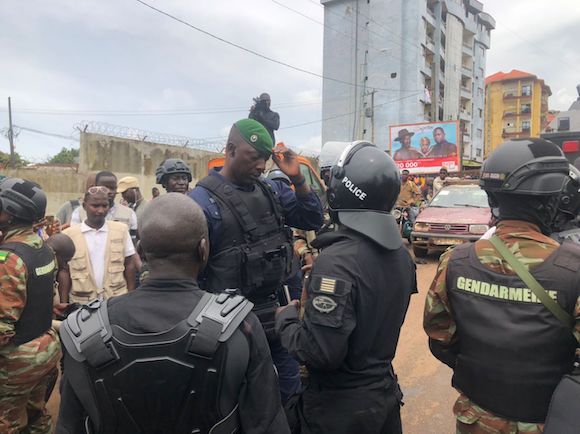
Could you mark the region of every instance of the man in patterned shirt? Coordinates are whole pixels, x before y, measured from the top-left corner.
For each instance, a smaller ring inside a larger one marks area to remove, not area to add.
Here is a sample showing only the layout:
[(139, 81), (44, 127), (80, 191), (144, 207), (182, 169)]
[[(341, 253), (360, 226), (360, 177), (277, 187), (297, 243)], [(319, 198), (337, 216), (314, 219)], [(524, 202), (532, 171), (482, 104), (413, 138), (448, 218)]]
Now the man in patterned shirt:
[(547, 236), (558, 207), (560, 196), (569, 171), (567, 161), (558, 146), (544, 140), (532, 139), (504, 143), (483, 164), (480, 186), (487, 192), (491, 207), (499, 207), (499, 221), (495, 235), (501, 240), (565, 311), (575, 318), (575, 327), (566, 328), (537, 298), (487, 239), (459, 246), (443, 254), (435, 278), (429, 290), (425, 304), (424, 325), (432, 353), (454, 370), (452, 385), (461, 393), (452, 410), (457, 417), (457, 433), (541, 434), (552, 393), (562, 376), (571, 371), (577, 345), (571, 334), (580, 335), (580, 246), (568, 242), (561, 245)]

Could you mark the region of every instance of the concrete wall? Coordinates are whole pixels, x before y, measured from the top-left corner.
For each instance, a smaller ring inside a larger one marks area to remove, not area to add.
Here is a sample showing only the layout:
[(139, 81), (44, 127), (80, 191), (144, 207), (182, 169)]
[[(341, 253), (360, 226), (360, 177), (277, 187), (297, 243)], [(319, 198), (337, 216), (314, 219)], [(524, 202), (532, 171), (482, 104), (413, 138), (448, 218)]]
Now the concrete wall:
[[(210, 159), (224, 155), (218, 153), (188, 148), (120, 138), (90, 133), (81, 133), (79, 165), (63, 166), (41, 166), (4, 170), (0, 172), (3, 175), (23, 178), (39, 183), (48, 195), (47, 215), (55, 214), (62, 204), (68, 200), (80, 197), (84, 191), (89, 173), (104, 170), (112, 171), (119, 178), (126, 176), (136, 176), (140, 181), (141, 191), (147, 200), (151, 197), (151, 188), (156, 186), (155, 171), (162, 161), (168, 158), (182, 158), (192, 170), (194, 179), (191, 186), (207, 174), (207, 166)], [(162, 193), (163, 189), (158, 185)]]

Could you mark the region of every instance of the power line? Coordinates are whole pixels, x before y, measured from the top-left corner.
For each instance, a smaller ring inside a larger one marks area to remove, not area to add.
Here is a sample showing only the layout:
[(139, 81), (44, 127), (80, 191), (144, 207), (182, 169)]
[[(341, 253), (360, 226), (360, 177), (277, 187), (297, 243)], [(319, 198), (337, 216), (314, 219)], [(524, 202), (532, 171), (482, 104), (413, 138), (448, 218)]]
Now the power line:
[(559, 62), (563, 62), (567, 64), (571, 68), (576, 69), (577, 65), (573, 66), (565, 61), (561, 56), (557, 56), (550, 52), (545, 50), (539, 46), (538, 46), (537, 42), (533, 42), (525, 38), (513, 30), (506, 26), (503, 22), (501, 24), (496, 18), (496, 23), (499, 24), (511, 33), (516, 36), (520, 39), (528, 44), (540, 54), (549, 56), (559, 61)]
[(56, 133), (48, 132), (32, 128), (20, 126), (18, 125), (13, 125), (18, 129), (24, 131), (26, 131), (37, 134), (48, 136), (65, 139), (68, 140), (79, 141), (79, 138), (70, 135), (68, 136)]
[[(176, 21), (188, 27), (193, 29), (221, 42), (234, 47), (258, 57), (277, 64), (309, 75), (347, 85), (355, 87), (365, 87), (365, 85), (350, 82), (327, 76), (295, 66), (262, 54), (258, 52), (235, 43), (200, 28), (186, 21), (168, 13), (149, 4), (142, 0), (135, 0), (135, 1), (152, 10)], [(376, 88), (377, 90), (407, 92), (417, 92), (417, 89), (412, 90)]]
[[(348, 116), (359, 113), (359, 109), (351, 112), (332, 116), (318, 120), (301, 123), (288, 126), (279, 129), (281, 130), (295, 128), (312, 124), (323, 122), (325, 121)], [(414, 97), (424, 92), (418, 92), (414, 94), (408, 95), (403, 97), (388, 101), (387, 102), (375, 105), (374, 108), (380, 107), (409, 98)]]
[[(18, 110), (13, 110), (14, 113), (24, 114), (65, 116), (80, 115), (103, 116), (162, 116), (199, 115), (229, 113), (248, 112), (248, 107), (221, 107), (206, 109), (170, 109), (148, 110), (129, 110), (113, 109), (109, 110), (103, 109), (80, 109), (36, 108), (25, 107)], [(302, 101), (281, 103), (275, 105), (275, 109), (291, 109), (322, 104), (322, 98), (317, 99), (307, 100)], [(345, 101), (348, 97), (335, 98), (325, 101)], [(7, 108), (0, 108), (0, 112), (8, 112)]]
[[(276, 0), (269, 0), (277, 5), (303, 17), (308, 20), (320, 25), (327, 29), (331, 30), (352, 40), (357, 43), (356, 37), (345, 32), (341, 31), (311, 17)], [(418, 65), (415, 64), (408, 61), (403, 61), (400, 56), (396, 56), (392, 54), (387, 50), (383, 48), (378, 47), (371, 43), (367, 39), (366, 45), (371, 49), (381, 54), (391, 58), (402, 63), (402, 64), (406, 64), (414, 68)], [(363, 28), (360, 24), (358, 27), (370, 33), (373, 33), (367, 28)], [(359, 15), (366, 16), (359, 12)], [(382, 38), (384, 35), (378, 35)], [(347, 21), (352, 23), (352, 21), (348, 20)]]

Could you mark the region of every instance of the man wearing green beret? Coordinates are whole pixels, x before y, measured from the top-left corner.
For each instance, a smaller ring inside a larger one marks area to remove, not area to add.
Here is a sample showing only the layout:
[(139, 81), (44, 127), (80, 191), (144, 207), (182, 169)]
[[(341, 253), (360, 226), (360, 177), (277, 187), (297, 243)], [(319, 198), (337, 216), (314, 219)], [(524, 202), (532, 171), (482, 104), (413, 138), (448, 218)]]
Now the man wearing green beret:
[[(203, 289), (212, 292), (220, 292), (229, 288), (236, 288), (255, 305), (254, 310), (265, 329), (274, 361), (278, 369), (282, 400), (286, 400), (300, 389), (300, 378), (298, 366), (282, 347), (274, 332), (274, 313), (279, 304), (278, 297), (290, 272), (293, 252), (291, 227), (307, 230), (317, 230), (323, 223), (322, 206), (317, 196), (310, 188), (301, 172), (299, 163), (294, 152), (282, 145), (275, 148), (268, 132), (260, 123), (252, 119), (243, 119), (232, 125), (227, 142), (223, 169), (219, 172), (212, 170), (189, 194), (203, 209), (208, 223), (210, 246), (210, 255), (207, 267), (198, 281)], [(291, 180), (293, 189), (281, 181), (264, 179), (262, 175), (270, 157)]]

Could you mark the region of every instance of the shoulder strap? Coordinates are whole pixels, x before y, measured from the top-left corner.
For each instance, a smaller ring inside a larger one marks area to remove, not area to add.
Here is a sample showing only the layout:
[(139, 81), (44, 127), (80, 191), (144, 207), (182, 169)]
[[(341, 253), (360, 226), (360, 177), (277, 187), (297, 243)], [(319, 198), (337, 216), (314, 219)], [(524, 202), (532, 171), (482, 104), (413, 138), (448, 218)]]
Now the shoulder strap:
[(542, 286), (513, 254), (509, 250), (507, 246), (495, 235), (488, 239), (497, 250), (529, 288), (533, 291), (536, 296), (552, 314), (568, 328), (572, 328), (574, 325), (574, 320), (556, 301), (551, 298)]
[(257, 183), (264, 193), (267, 196), (277, 221), (282, 226), (284, 222), (283, 208), (281, 204), (279, 199), (276, 197), (271, 185), (268, 183), (258, 179)]
[(232, 187), (229, 183), (221, 180), (217, 176), (208, 175), (196, 184), (203, 187), (217, 197), (226, 204), (242, 228), (244, 233), (252, 234), (258, 227), (255, 221), (251, 215), (246, 205), (241, 199), (237, 193), (236, 189)]
[(188, 324), (197, 330), (189, 344), (189, 352), (198, 355), (205, 357), (212, 357), (218, 347), (219, 343), (227, 341), (238, 328), (253, 308), (253, 304), (242, 296), (236, 294), (236, 290), (228, 290), (219, 294), (205, 294), (187, 320)]
[(89, 365), (97, 369), (119, 359), (119, 357), (111, 342), (112, 336), (112, 330), (109, 321), (107, 305), (107, 300), (96, 299), (70, 314), (62, 324), (60, 330), (61, 341), (73, 359), (79, 362), (87, 361)]

